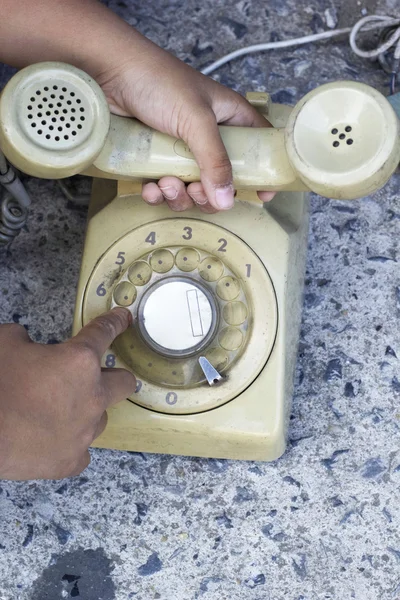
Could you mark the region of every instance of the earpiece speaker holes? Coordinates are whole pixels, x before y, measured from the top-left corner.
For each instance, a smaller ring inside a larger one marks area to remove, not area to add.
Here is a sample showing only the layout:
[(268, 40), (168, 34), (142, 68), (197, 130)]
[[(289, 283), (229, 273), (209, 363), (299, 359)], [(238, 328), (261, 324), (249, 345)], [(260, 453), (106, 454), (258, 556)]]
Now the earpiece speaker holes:
[[(344, 141), (346, 138), (346, 134), (342, 132), (340, 134), (339, 129), (335, 127), (335, 128), (331, 129), (331, 134), (339, 137), (339, 141), (340, 140)], [(344, 131), (349, 134), (352, 130), (352, 126), (348, 125), (344, 127)], [(355, 141), (349, 137), (346, 141), (347, 146), (348, 145), (352, 145)], [(336, 140), (337, 141), (334, 141), (332, 145), (336, 148), (340, 146), (340, 142)]]

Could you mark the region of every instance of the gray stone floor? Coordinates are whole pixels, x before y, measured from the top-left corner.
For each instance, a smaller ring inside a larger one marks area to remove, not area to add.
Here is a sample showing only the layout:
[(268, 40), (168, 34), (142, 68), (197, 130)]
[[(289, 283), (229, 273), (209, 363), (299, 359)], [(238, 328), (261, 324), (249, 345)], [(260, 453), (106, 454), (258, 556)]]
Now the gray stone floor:
[[(52, 600), (75, 597), (85, 600), (161, 600), (323, 600), (398, 600), (400, 596), (400, 450), (400, 367), (400, 271), (400, 223), (399, 176), (395, 176), (382, 192), (360, 202), (345, 203), (313, 197), (303, 323), (290, 434), (291, 444), (285, 456), (272, 464), (181, 458), (94, 450), (92, 464), (81, 477), (59, 482), (6, 483), (0, 484), (0, 600)], [(340, 26), (357, 21), (363, 9), (394, 14), (399, 0), (242, 0), (227, 2), (212, 0), (154, 0), (146, 2), (110, 1), (110, 6), (155, 41), (197, 68), (233, 49), (252, 43), (301, 35), (326, 29), (326, 9)], [(51, 344), (69, 336), (85, 223), (85, 211), (67, 203), (54, 183), (30, 179), (27, 184), (35, 200), (28, 226), (8, 254), (0, 254), (1, 322), (14, 321), (26, 325), (35, 340)], [(218, 80), (239, 90), (268, 89), (276, 100), (294, 103), (309, 89), (329, 80), (351, 77), (387, 91), (387, 77), (376, 64), (353, 56), (345, 40), (248, 57), (218, 71)], [(3, 82), (9, 72), (1, 71)]]

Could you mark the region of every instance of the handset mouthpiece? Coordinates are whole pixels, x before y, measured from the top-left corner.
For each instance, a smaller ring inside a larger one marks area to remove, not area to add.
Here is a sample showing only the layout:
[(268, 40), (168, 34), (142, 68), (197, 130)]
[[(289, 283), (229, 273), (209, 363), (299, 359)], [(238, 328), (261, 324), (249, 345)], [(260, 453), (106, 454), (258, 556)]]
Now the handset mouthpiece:
[(52, 179), (68, 177), (76, 174), (90, 166), (103, 147), (110, 127), (110, 112), (102, 90), (92, 78), (81, 70), (63, 63), (43, 62), (24, 68), (11, 78), (3, 90), (0, 100), (0, 146), (9, 161), (22, 171), (33, 176)]

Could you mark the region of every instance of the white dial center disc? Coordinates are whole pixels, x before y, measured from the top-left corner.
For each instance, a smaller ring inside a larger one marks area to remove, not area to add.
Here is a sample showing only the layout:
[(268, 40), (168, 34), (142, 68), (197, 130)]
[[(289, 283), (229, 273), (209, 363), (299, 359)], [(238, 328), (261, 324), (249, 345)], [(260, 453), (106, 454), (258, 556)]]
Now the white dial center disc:
[(172, 355), (183, 355), (198, 350), (210, 336), (214, 327), (216, 319), (216, 310), (214, 302), (211, 296), (205, 293), (198, 284), (187, 280), (173, 280), (169, 279), (150, 289), (149, 294), (144, 297), (139, 313), (139, 322), (142, 333), (149, 343), (156, 349), (163, 350)]

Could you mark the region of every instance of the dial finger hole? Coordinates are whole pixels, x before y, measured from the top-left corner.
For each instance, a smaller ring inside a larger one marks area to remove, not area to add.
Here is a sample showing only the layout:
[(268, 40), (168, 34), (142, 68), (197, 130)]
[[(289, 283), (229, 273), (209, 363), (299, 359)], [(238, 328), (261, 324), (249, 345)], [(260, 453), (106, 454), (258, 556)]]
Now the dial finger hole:
[(120, 306), (126, 307), (131, 305), (135, 301), (137, 294), (136, 288), (130, 283), (125, 281), (117, 285), (114, 291), (114, 299), (116, 303)]
[(146, 285), (150, 281), (152, 274), (152, 270), (150, 266), (147, 262), (143, 261), (137, 261), (131, 265), (128, 271), (128, 277), (132, 284), (137, 286), (141, 286)]
[(174, 263), (174, 258), (173, 254), (169, 251), (165, 249), (156, 250), (152, 255), (150, 259), (150, 264), (153, 270), (158, 273), (165, 273), (169, 271), (173, 267)]
[(222, 275), (224, 271), (224, 267), (222, 262), (218, 259), (213, 257), (208, 257), (202, 261), (199, 268), (199, 274), (205, 281), (210, 282), (217, 281)]
[(231, 302), (225, 305), (223, 309), (223, 317), (226, 323), (237, 326), (242, 324), (246, 320), (248, 311), (246, 305), (242, 302), (239, 301), (235, 302)]
[(218, 282), (216, 291), (219, 297), (223, 300), (234, 300), (239, 295), (240, 291), (240, 284), (238, 280), (231, 276), (226, 276), (228, 277), (224, 277)]
[(194, 270), (198, 267), (200, 260), (200, 256), (198, 252), (193, 248), (182, 248), (177, 254), (175, 258), (176, 266), (181, 270), (185, 272), (190, 272)]
[(239, 349), (243, 341), (243, 336), (242, 332), (234, 327), (228, 327), (223, 329), (219, 335), (219, 342), (222, 347), (226, 350), (233, 351)]
[(206, 352), (205, 356), (211, 364), (217, 371), (221, 371), (227, 367), (229, 362), (229, 357), (226, 351), (221, 348), (212, 348)]

